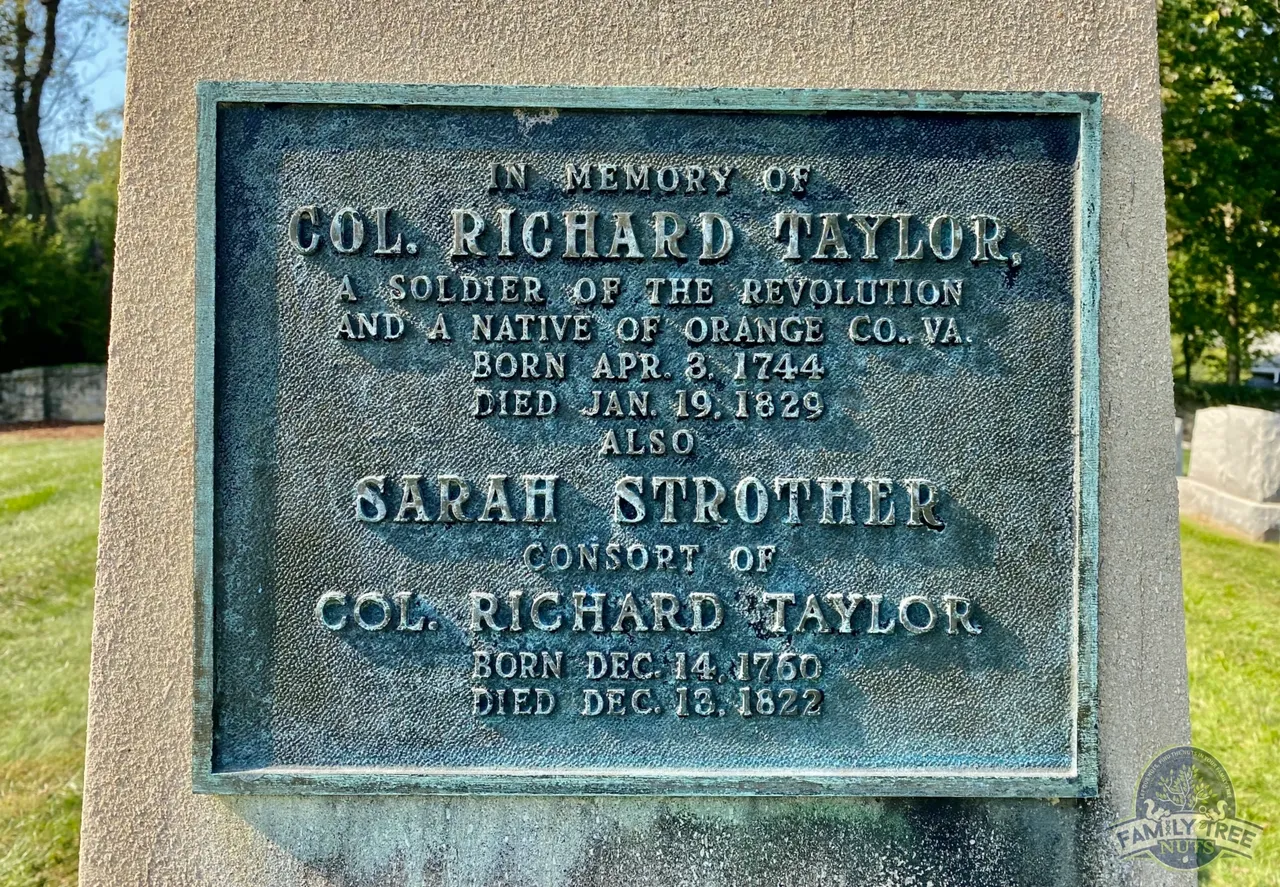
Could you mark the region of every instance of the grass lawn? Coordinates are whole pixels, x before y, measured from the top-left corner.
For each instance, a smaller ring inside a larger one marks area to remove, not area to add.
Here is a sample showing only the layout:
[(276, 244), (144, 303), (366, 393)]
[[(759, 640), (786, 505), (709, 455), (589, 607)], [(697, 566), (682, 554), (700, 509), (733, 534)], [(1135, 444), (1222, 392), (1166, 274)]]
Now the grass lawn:
[(102, 444), (99, 428), (0, 433), (0, 599), (5, 617), (0, 620), (0, 886), (76, 885), (88, 670)]
[[(0, 887), (75, 885), (93, 576), (100, 480), (101, 439), (95, 429), (80, 429), (57, 437), (45, 432), (0, 433), (0, 598), (6, 618), (0, 621)], [(1217, 887), (1273, 887), (1280, 884), (1280, 622), (1280, 546), (1255, 544), (1185, 521), (1182, 537), (1194, 741), (1220, 758), (1234, 780), (1240, 816), (1269, 827), (1253, 862), (1216, 861), (1201, 880)]]
[(1249, 542), (1186, 520), (1182, 525), (1182, 546), (1193, 742), (1216, 756), (1230, 773), (1237, 798), (1238, 816), (1268, 827), (1253, 861), (1219, 859), (1202, 873), (1201, 882), (1223, 887), (1273, 887), (1280, 884), (1280, 625), (1275, 617), (1280, 608), (1280, 545)]

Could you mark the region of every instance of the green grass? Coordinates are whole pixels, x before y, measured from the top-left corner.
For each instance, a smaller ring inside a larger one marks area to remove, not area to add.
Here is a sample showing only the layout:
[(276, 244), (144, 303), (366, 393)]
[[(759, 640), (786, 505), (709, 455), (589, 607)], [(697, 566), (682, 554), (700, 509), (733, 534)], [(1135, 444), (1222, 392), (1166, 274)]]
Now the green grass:
[[(0, 433), (0, 673), (0, 887), (75, 884), (76, 873), (101, 443), (100, 439), (40, 440)], [(1181, 531), (1194, 742), (1219, 757), (1234, 780), (1240, 816), (1269, 827), (1254, 861), (1216, 861), (1200, 878), (1215, 887), (1272, 887), (1280, 883), (1280, 664), (1280, 546), (1255, 544), (1185, 521)]]
[(17, 433), (0, 434), (0, 620), (0, 886), (74, 885), (76, 881), (92, 600), (100, 482), (101, 438), (35, 439)]
[(1253, 861), (1219, 859), (1201, 873), (1201, 882), (1221, 887), (1274, 887), (1280, 883), (1280, 662), (1280, 620), (1280, 546), (1249, 542), (1187, 520), (1182, 523), (1183, 570), (1193, 742), (1219, 758), (1232, 778), (1237, 799), (1237, 815), (1267, 827)]

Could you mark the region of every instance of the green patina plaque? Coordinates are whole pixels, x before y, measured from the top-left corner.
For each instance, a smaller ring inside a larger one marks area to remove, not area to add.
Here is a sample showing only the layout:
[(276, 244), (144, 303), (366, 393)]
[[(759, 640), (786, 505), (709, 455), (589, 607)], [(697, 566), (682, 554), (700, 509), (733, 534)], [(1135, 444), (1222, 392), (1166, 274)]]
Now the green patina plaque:
[(199, 92), (195, 788), (218, 792), (1092, 795), (1096, 790), (1095, 709), (1097, 394), (1096, 338), (1099, 99), (1095, 95), (207, 84)]

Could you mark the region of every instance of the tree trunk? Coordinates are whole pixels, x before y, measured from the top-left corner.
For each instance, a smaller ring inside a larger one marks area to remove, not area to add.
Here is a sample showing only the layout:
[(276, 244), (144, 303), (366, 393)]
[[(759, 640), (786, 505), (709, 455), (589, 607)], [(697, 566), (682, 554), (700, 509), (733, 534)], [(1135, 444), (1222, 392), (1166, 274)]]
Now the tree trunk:
[(17, 4), (15, 15), (12, 97), (16, 132), (23, 159), (23, 178), (25, 189), (25, 210), (28, 215), (42, 218), (50, 231), (55, 227), (54, 208), (46, 179), (47, 165), (40, 135), (41, 109), (43, 90), (53, 70), (56, 47), (56, 23), (60, 0), (39, 0), (45, 9), (40, 56), (35, 72), (27, 72), (27, 56), (33, 34), (28, 25), (26, 3)]
[(1192, 337), (1184, 333), (1181, 344), (1184, 362), (1184, 381), (1189, 386), (1192, 382), (1192, 367), (1196, 354), (1192, 342)]
[(15, 206), (9, 191), (7, 177), (4, 168), (0, 165), (0, 214), (11, 216), (15, 211)]
[(1227, 383), (1231, 385), (1240, 384), (1242, 338), (1240, 326), (1239, 303), (1234, 267), (1229, 265), (1226, 272), (1226, 307), (1227, 333), (1225, 339), (1227, 355)]

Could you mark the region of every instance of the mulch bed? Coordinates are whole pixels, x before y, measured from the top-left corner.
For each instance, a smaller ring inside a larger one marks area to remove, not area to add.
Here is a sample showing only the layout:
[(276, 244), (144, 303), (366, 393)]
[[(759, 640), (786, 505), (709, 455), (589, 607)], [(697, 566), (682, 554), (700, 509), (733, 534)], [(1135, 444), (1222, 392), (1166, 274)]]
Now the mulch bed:
[(77, 423), (43, 421), (0, 424), (0, 436), (16, 435), (28, 439), (85, 439), (102, 436), (103, 430), (103, 423)]

